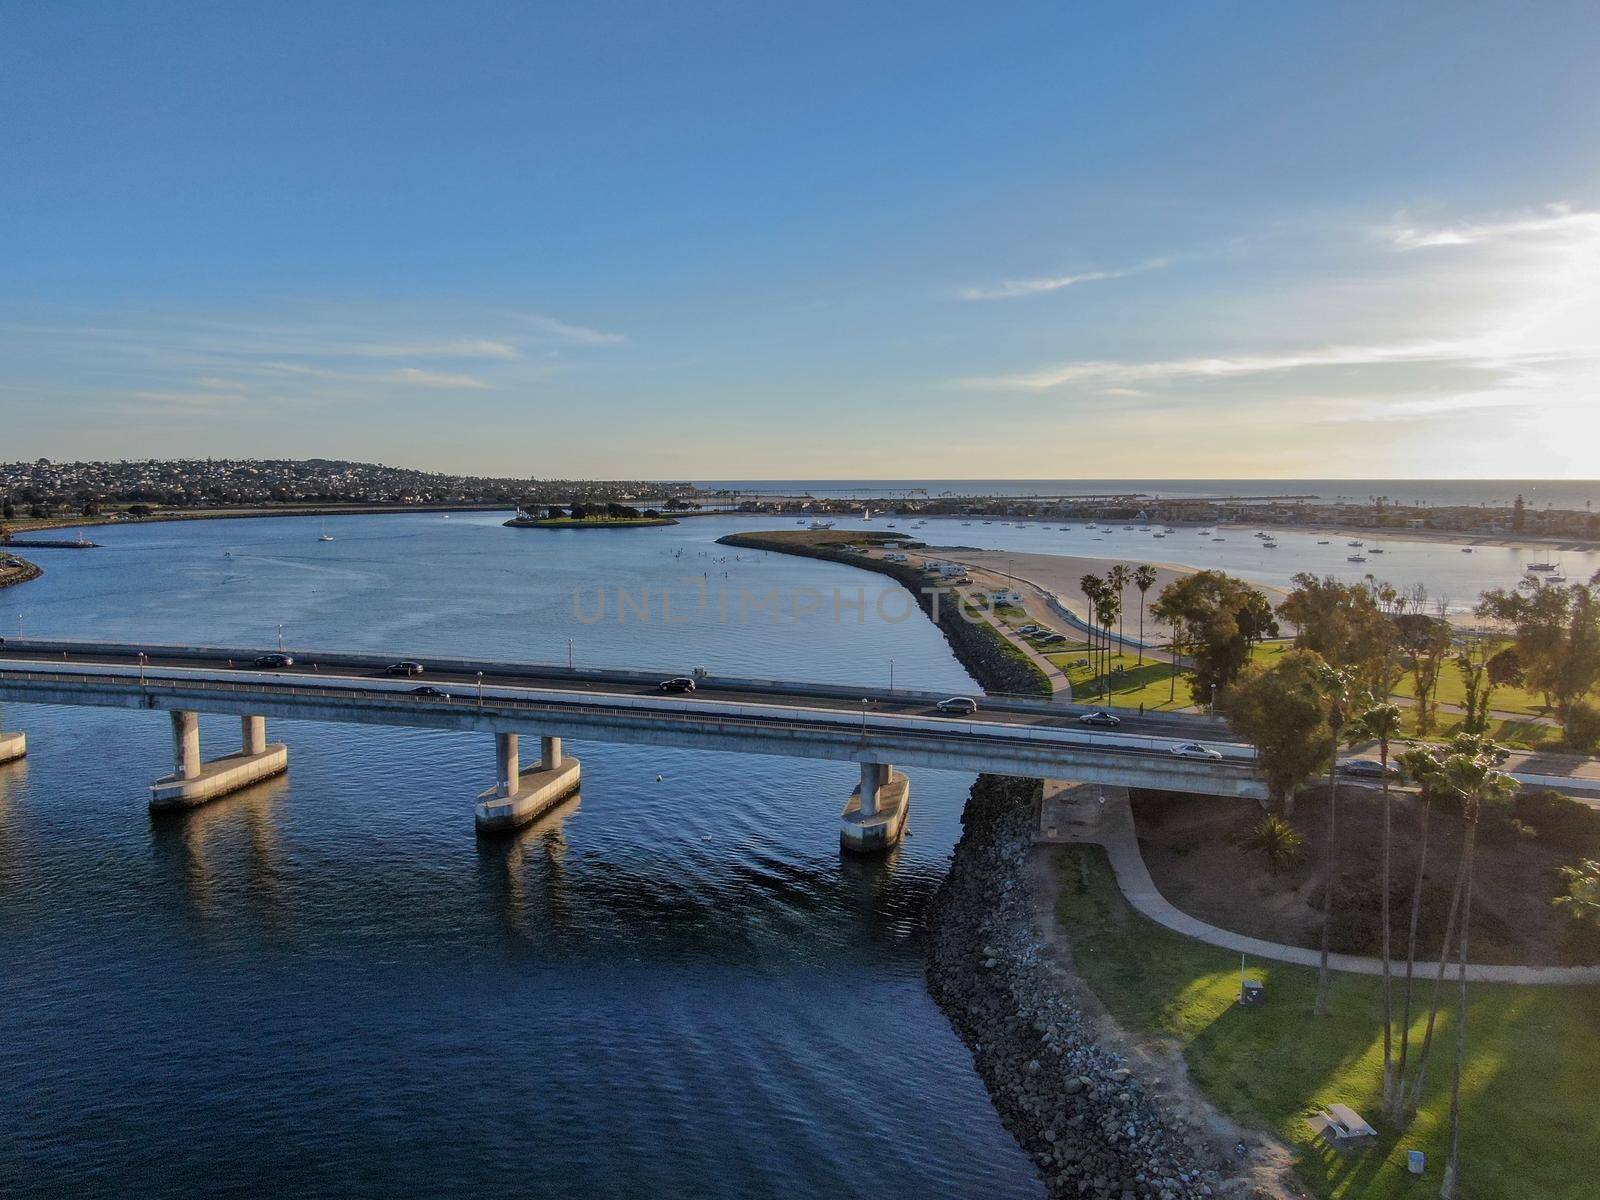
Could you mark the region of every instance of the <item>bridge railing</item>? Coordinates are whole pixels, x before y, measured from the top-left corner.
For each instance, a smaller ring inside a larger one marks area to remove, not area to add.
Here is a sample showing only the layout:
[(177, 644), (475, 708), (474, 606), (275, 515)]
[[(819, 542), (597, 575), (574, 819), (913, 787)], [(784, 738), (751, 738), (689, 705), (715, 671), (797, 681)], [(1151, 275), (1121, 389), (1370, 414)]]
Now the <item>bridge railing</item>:
[[(519, 662), (422, 655), (428, 666), (441, 671), (506, 678), (525, 675), (651, 687), (664, 678), (692, 673), (681, 669), (571, 667), (561, 663)], [(706, 673), (695, 676), (704, 687), (764, 694), (854, 700), (862, 699), (933, 704), (961, 691), (896, 688)], [(275, 647), (229, 647), (152, 643), (133, 644), (67, 639), (8, 639), (6, 648), (29, 653), (132, 656), (142, 651), (153, 656), (204, 659), (231, 659), (247, 662), (259, 655), (277, 652)], [(1080, 714), (1104, 706), (1092, 703), (1066, 702), (1013, 694), (986, 692), (974, 686), (969, 693), (983, 698), (985, 707), (1006, 712), (1050, 714)], [(1224, 720), (1193, 714), (1145, 713), (1142, 720), (1167, 725), (1189, 737), (1224, 737), (1230, 732)], [(290, 652), (302, 660), (323, 665), (373, 669), (395, 659), (369, 652), (290, 648)]]
[[(97, 685), (125, 696), (131, 692), (182, 700), (200, 693), (352, 701), (403, 711), (506, 709), (517, 712), (615, 721), (620, 714), (703, 727), (770, 731), (775, 727), (841, 733), (877, 734), (946, 741), (956, 737), (982, 744), (1035, 748), (1047, 746), (1139, 754), (1170, 752), (1173, 739), (1110, 734), (1070, 728), (838, 710), (735, 705), (724, 701), (672, 699), (619, 695), (598, 705), (588, 693), (542, 693), (536, 696), (499, 687), (484, 687), (482, 694), (449, 693), (443, 697), (418, 697), (410, 694), (411, 682), (361, 678), (308, 684), (305, 676), (243, 671), (235, 678), (164, 675), (160, 668), (85, 666), (49, 670), (0, 668), (0, 692), (9, 692), (13, 701), (26, 700), (26, 689), (11, 690), (7, 684), (62, 684), (90, 691)], [(1224, 763), (1249, 768), (1251, 756), (1231, 746)]]

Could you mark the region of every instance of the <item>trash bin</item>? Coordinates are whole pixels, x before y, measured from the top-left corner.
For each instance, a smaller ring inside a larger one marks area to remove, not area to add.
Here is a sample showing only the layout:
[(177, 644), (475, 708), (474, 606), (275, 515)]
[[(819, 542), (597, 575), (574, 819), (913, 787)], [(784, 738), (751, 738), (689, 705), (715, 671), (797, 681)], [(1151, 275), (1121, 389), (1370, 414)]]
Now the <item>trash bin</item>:
[(1265, 986), (1260, 980), (1248, 979), (1241, 982), (1241, 988), (1238, 1002), (1242, 1006), (1253, 1007), (1263, 1005), (1265, 997)]

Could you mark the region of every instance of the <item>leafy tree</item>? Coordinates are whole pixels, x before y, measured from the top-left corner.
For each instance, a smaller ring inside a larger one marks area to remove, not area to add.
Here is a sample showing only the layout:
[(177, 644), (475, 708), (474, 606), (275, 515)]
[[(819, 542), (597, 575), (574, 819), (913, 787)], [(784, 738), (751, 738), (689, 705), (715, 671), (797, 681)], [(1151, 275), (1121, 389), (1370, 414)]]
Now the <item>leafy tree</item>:
[(1138, 661), (1141, 665), (1144, 645), (1144, 627), (1145, 613), (1148, 606), (1147, 593), (1157, 580), (1157, 570), (1149, 564), (1142, 564), (1133, 569), (1132, 581), (1140, 593), (1139, 636), (1140, 645), (1138, 655)]
[(1272, 798), (1286, 817), (1293, 814), (1295, 790), (1311, 775), (1322, 768), (1328, 752), (1329, 734), (1326, 709), (1320, 691), (1321, 672), (1327, 664), (1311, 650), (1292, 650), (1270, 668), (1256, 662), (1246, 667), (1218, 703), (1234, 731), (1256, 748), (1258, 770), (1265, 780)]
[(1296, 646), (1316, 651), (1328, 664), (1353, 671), (1361, 687), (1376, 694), (1387, 695), (1391, 685), (1390, 668), (1397, 637), (1396, 625), (1380, 604), (1378, 590), (1365, 584), (1346, 584), (1330, 576), (1321, 578), (1304, 572), (1293, 577), (1294, 588), (1278, 608), (1278, 615), (1296, 626)]
[(1181, 646), (1192, 662), (1190, 685), (1195, 701), (1203, 704), (1215, 691), (1223, 691), (1236, 679), (1249, 658), (1251, 645), (1273, 629), (1270, 606), (1264, 594), (1242, 581), (1213, 569), (1182, 576), (1167, 585), (1150, 611), (1174, 631), (1174, 648)]
[(1399, 652), (1402, 660), (1413, 675), (1418, 732), (1424, 734), (1431, 730), (1435, 713), (1434, 699), (1440, 676), (1451, 649), (1451, 628), (1443, 616), (1419, 612), (1404, 613), (1397, 619)]
[(1600, 599), (1597, 595), (1598, 575), (1585, 584), (1561, 586), (1543, 585), (1517, 590), (1494, 589), (1483, 593), (1474, 613), (1511, 627), (1517, 657), (1527, 686), (1542, 693), (1546, 709), (1556, 708), (1565, 724), (1568, 708), (1600, 682)]

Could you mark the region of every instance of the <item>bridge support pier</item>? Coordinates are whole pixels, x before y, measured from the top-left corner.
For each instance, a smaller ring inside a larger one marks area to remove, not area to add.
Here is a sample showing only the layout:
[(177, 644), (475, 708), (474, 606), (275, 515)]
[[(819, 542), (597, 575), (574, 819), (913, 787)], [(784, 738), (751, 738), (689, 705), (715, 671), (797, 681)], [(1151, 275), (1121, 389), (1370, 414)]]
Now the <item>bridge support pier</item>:
[(840, 839), (842, 849), (858, 853), (871, 853), (885, 850), (898, 843), (902, 836), (909, 811), (909, 781), (905, 775), (894, 772), (890, 764), (863, 762), (861, 766), (861, 780), (844, 807), (841, 820)]
[(288, 759), (286, 744), (266, 742), (264, 717), (246, 716), (241, 718), (241, 751), (207, 762), (202, 761), (198, 716), (196, 712), (179, 710), (170, 712), (174, 741), (175, 771), (151, 784), (149, 807), (154, 812), (193, 807), (229, 794), (286, 770)]
[(538, 766), (523, 770), (520, 764), (519, 736), (514, 733), (496, 733), (497, 781), (495, 786), (480, 794), (475, 811), (475, 826), (480, 835), (516, 829), (535, 820), (579, 788), (582, 766), (578, 759), (563, 757), (560, 737), (541, 737), (541, 759)]

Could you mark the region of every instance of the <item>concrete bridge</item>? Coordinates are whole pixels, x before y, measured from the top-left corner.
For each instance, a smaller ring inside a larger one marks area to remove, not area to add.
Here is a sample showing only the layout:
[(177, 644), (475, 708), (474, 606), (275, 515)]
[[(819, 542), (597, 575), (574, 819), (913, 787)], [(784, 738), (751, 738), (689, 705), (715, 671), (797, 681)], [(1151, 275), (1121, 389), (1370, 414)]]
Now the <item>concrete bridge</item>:
[[(150, 807), (155, 810), (201, 804), (288, 769), (288, 747), (266, 741), (267, 717), (435, 728), (492, 734), (496, 749), (495, 784), (477, 798), (476, 827), (487, 833), (530, 822), (579, 786), (582, 765), (562, 752), (562, 738), (853, 761), (862, 775), (841, 816), (841, 843), (851, 850), (883, 849), (900, 839), (909, 809), (909, 780), (898, 767), (914, 766), (1175, 790), (1231, 797), (1265, 798), (1248, 749), (1218, 740), (1221, 762), (1177, 758), (1173, 745), (1222, 728), (1199, 719), (1150, 718), (1110, 733), (1079, 725), (1081, 708), (1041, 701), (987, 700), (976, 715), (951, 717), (934, 709), (940, 694), (700, 676), (694, 694), (662, 694), (663, 672), (582, 671), (545, 665), (429, 658), (423, 678), (388, 675), (391, 658), (363, 653), (296, 651), (290, 668), (254, 669), (266, 649), (12, 640), (0, 644), (0, 701), (158, 709), (171, 713), (175, 771), (151, 784)], [(232, 714), (242, 719), (239, 750), (206, 761), (200, 752), (199, 713)], [(0, 734), (0, 761), (26, 753), (24, 733)], [(539, 763), (524, 770), (520, 754), (523, 735), (540, 738)], [(416, 694), (422, 682), (442, 694)]]

